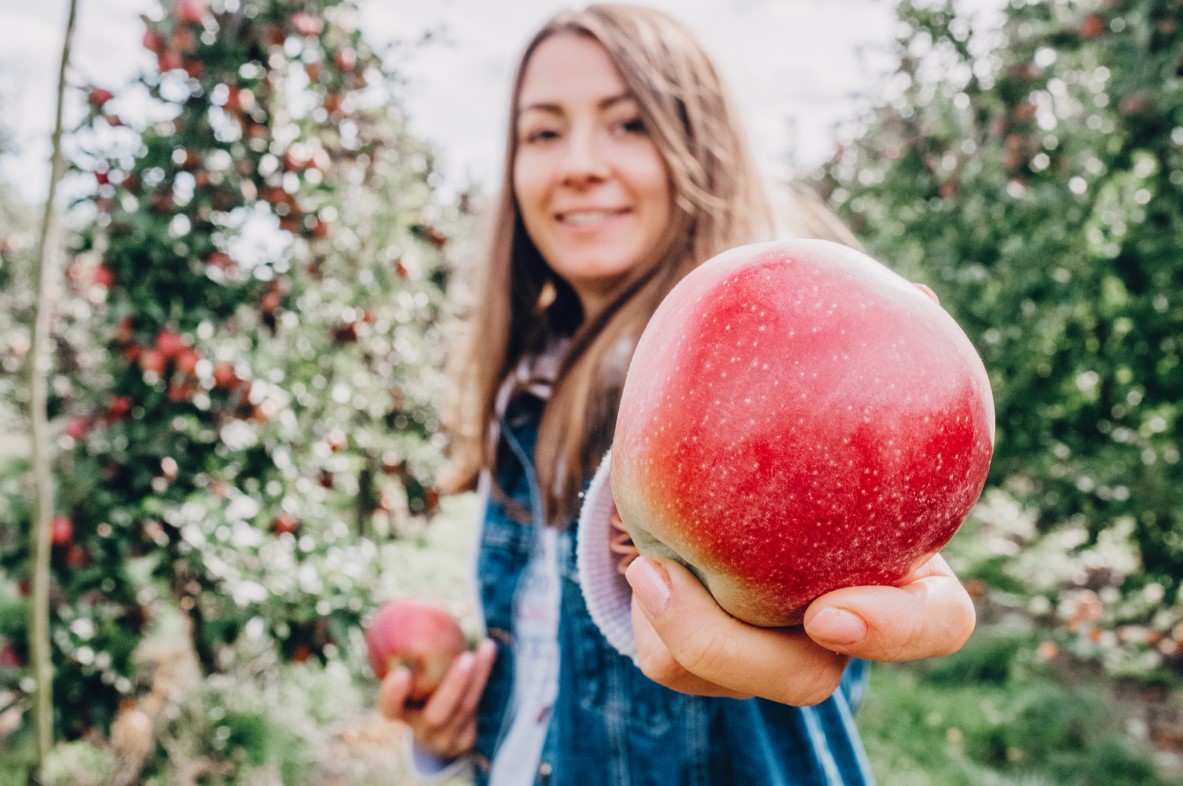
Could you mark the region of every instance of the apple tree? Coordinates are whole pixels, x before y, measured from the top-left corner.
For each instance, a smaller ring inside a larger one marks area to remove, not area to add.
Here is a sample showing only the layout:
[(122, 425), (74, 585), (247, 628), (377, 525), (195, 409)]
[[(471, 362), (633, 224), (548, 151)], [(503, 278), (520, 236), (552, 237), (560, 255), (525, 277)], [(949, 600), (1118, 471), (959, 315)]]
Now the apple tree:
[[(94, 185), (71, 212), (85, 218), (72, 249), (71, 280), (86, 308), (86, 321), (58, 322), (63, 344), (70, 346), (67, 323), (91, 332), (100, 349), (54, 377), (55, 413), (61, 410), (52, 604), (59, 732), (72, 737), (109, 722), (117, 707), (143, 687), (133, 656), (160, 608), (179, 608), (205, 671), (225, 669), (240, 644), (269, 648), (291, 660), (337, 658), (369, 605), (383, 544), (423, 524), (439, 503), (432, 482), (440, 457), (437, 408), (443, 391), (439, 362), (449, 339), (446, 300), (452, 234), (466, 219), (464, 209), (438, 200), (432, 151), (407, 133), (394, 79), (359, 31), (355, 5), (334, 0), (175, 0), (146, 20), (141, 39), (156, 65), (126, 87), (85, 87), (88, 117), (72, 136), (76, 169)], [(9, 489), (9, 522), (0, 525), (0, 566), (20, 586), (27, 563), (20, 489)], [(4, 680), (20, 691), (19, 670)]]
[(821, 174), (817, 185), (878, 255), (931, 285), (973, 338), (991, 373), (997, 402), (998, 440), (991, 485), (1021, 502), (1043, 537), (1021, 543), (1035, 553), (1053, 555), (1039, 566), (1022, 557), (1008, 561), (1017, 591), (1048, 616), (1085, 635), (1078, 643), (1123, 668), (1183, 662), (1183, 487), (1180, 478), (1183, 305), (1178, 296), (1183, 280), (1183, 7), (1177, 0), (1075, 0), (1071, 2), (1011, 2), (1000, 29), (977, 28), (951, 3), (906, 2), (900, 5), (899, 70), (887, 86), (892, 92)]

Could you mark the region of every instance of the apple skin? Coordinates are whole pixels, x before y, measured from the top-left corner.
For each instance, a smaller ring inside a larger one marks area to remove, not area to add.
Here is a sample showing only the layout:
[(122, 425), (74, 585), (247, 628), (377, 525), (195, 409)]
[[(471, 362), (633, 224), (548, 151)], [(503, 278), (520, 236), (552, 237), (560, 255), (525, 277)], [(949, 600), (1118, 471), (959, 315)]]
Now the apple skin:
[(799, 625), (809, 603), (829, 591), (848, 586), (894, 585), (952, 538), (981, 493), (994, 450), (994, 407), (988, 376), (974, 347), (951, 316), (917, 287), (861, 252), (826, 240), (793, 240), (736, 247), (717, 256), (687, 275), (661, 303), (640, 338), (625, 381), (612, 448), (611, 486), (618, 510), (640, 554), (672, 558), (687, 566), (729, 614), (760, 627)]
[(403, 598), (385, 603), (377, 612), (367, 628), (366, 637), (370, 664), (379, 681), (393, 668), (406, 667), (412, 672), (412, 683), (407, 699), (411, 702), (423, 702), (434, 692), (456, 657), (467, 649), (467, 641), (457, 619), (443, 607), (429, 600), (418, 598)]

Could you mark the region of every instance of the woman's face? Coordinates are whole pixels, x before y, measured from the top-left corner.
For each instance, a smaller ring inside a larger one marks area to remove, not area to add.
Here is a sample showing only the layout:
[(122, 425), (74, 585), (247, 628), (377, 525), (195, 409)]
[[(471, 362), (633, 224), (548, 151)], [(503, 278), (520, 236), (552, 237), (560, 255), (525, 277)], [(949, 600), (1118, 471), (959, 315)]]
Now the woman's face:
[(513, 188), (526, 231), (552, 269), (575, 289), (587, 316), (602, 308), (614, 284), (639, 264), (656, 245), (672, 215), (672, 183), (664, 162), (641, 119), (638, 106), (604, 48), (592, 39), (574, 34), (557, 34), (537, 46), (526, 66), (518, 99)]

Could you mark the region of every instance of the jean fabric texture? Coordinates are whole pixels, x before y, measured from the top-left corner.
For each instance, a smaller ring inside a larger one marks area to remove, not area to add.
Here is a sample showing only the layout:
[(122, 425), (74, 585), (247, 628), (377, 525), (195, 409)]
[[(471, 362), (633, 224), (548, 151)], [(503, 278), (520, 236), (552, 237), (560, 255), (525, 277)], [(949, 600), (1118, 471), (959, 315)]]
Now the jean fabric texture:
[[(558, 694), (535, 782), (539, 786), (696, 786), (745, 784), (811, 786), (864, 786), (874, 783), (852, 718), (866, 683), (867, 663), (853, 660), (834, 696), (814, 707), (798, 708), (758, 699), (742, 700), (688, 696), (662, 687), (646, 678), (633, 662), (609, 645), (587, 612), (576, 569), (574, 523), (559, 534), (558, 552), (561, 587), (559, 634), (560, 661)], [(487, 635), (498, 643), (498, 654), (478, 710), (474, 774), (477, 786), (486, 785), (490, 763), (508, 723), (514, 682), (512, 618), (515, 593), (535, 539), (532, 527), (543, 526), (533, 459), (541, 401), (523, 394), (510, 404), (500, 427), (503, 441), (494, 490), (486, 504), (477, 556), (477, 579)], [(531, 511), (534, 522), (524, 522), (510, 512), (511, 506)]]

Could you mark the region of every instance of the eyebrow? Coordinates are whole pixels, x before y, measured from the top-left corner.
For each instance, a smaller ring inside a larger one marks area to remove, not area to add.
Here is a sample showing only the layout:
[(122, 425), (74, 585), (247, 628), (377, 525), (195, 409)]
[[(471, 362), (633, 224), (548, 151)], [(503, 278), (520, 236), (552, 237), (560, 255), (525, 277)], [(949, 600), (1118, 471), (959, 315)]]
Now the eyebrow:
[[(564, 108), (558, 103), (542, 101), (518, 106), (519, 115), (529, 111), (538, 111), (555, 114), (561, 114)], [(603, 110), (623, 102), (636, 100), (632, 93), (621, 93), (603, 99), (598, 102), (597, 108)]]

